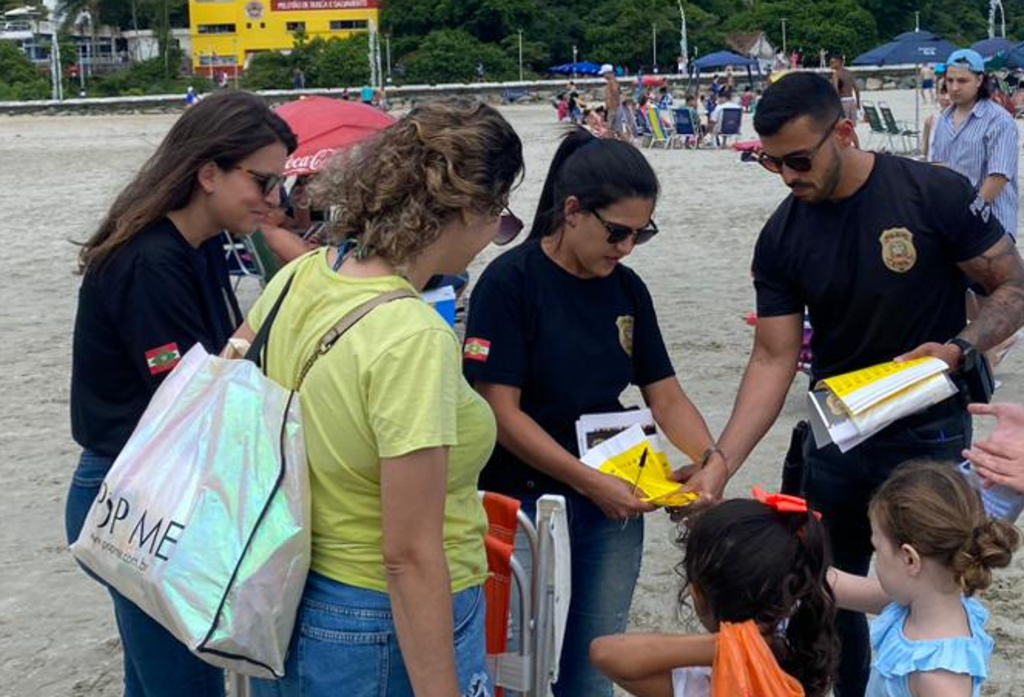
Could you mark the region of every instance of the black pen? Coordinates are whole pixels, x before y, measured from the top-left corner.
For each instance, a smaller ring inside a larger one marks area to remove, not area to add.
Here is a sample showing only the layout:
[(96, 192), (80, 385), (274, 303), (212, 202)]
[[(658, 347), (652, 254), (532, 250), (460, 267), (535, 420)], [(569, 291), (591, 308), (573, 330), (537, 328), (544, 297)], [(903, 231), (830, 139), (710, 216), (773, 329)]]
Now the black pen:
[(648, 454), (648, 449), (645, 445), (644, 450), (643, 450), (639, 461), (638, 472), (631, 494), (635, 496), (642, 473), (645, 466), (646, 461)]

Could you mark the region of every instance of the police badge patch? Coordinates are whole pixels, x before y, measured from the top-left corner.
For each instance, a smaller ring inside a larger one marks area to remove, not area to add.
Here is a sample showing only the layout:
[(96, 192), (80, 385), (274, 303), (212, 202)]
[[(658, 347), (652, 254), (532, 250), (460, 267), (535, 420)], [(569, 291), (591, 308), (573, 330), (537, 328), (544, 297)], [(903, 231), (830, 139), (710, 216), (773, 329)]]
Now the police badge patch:
[(913, 241), (913, 234), (905, 227), (887, 229), (879, 236), (882, 249), (882, 259), (886, 267), (890, 270), (897, 273), (904, 273), (910, 270), (916, 264), (917, 254)]
[(633, 351), (634, 317), (629, 315), (623, 315), (616, 318), (616, 324), (618, 331), (620, 345), (628, 356), (633, 357)]

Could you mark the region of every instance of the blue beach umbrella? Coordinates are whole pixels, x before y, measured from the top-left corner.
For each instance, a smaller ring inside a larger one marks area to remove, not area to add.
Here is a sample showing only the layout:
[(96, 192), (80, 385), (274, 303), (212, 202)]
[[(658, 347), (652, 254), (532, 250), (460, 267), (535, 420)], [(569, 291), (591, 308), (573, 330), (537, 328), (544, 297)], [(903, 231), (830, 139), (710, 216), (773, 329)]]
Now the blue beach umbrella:
[(857, 66), (871, 66), (932, 64), (942, 62), (958, 47), (930, 32), (920, 30), (901, 34), (891, 41), (856, 57), (850, 64)]

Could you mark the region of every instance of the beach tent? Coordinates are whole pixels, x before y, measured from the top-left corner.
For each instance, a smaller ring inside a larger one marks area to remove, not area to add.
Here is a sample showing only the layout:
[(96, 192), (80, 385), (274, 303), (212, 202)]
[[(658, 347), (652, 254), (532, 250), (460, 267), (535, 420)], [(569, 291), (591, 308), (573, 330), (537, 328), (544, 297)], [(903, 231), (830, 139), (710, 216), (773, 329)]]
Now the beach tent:
[(911, 65), (932, 64), (942, 62), (958, 47), (928, 31), (919, 30), (900, 34), (891, 41), (854, 58), (850, 65), (862, 66)]
[(690, 78), (696, 81), (693, 92), (699, 95), (699, 79), (701, 71), (713, 71), (729, 67), (744, 67), (747, 71), (748, 83), (752, 85), (753, 81), (752, 69), (756, 69), (760, 74), (760, 64), (758, 60), (727, 51), (722, 50), (706, 55), (689, 63)]
[(564, 75), (578, 74), (576, 75), (599, 75), (601, 65), (591, 62), (577, 62), (573, 63), (568, 63), (555, 66), (548, 68), (545, 72)]
[(759, 66), (759, 62), (755, 59), (747, 57), (725, 50), (712, 53), (690, 62), (691, 71), (712, 70), (716, 70), (730, 66), (751, 68)]

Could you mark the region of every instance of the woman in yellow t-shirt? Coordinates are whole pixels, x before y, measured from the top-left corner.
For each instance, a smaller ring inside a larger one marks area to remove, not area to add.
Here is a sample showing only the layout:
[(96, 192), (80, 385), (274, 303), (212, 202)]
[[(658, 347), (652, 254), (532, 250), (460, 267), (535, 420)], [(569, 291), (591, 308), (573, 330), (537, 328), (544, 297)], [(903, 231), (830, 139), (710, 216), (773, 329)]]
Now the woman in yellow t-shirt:
[[(483, 542), (488, 522), (477, 496), (476, 480), (494, 445), (496, 429), (491, 409), (462, 378), (460, 343), (450, 326), (416, 295), (380, 305), (345, 334), (308, 372), (300, 391), (312, 493), (312, 564), (282, 681), (254, 681), (255, 695), (407, 695), (448, 697), (493, 694), (485, 660), (483, 585), (488, 572)], [(508, 196), (523, 167), (521, 140), (496, 109), (468, 99), (447, 99), (417, 107), (364, 148), (320, 175), (312, 195), (318, 204), (340, 212), (332, 227), (340, 246), (320, 249), (297, 259), (276, 275), (253, 309), (241, 333), (248, 336), (261, 325), (289, 278), (294, 279), (270, 333), (266, 364), (269, 376), (285, 386), (295, 386), (302, 366), (325, 333), (349, 311), (382, 293), (403, 289), (419, 293), (434, 275), (459, 273), (491, 242), (509, 242), (523, 225), (507, 209)]]

